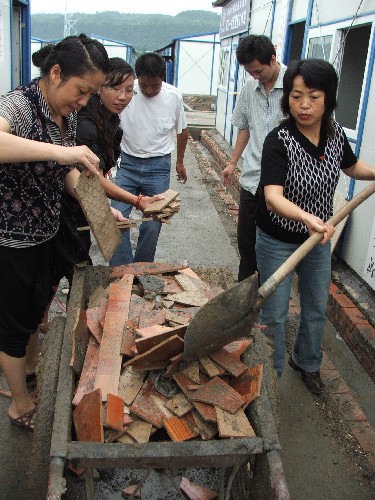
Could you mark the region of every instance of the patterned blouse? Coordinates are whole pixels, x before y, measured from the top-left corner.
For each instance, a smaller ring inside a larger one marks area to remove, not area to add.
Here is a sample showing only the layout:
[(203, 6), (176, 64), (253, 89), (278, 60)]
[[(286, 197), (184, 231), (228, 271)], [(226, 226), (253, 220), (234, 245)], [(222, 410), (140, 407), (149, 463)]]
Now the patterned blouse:
[(316, 216), (325, 221), (332, 215), (333, 207), (333, 197), (339, 178), (341, 169), (352, 167), (357, 161), (341, 126), (334, 121), (335, 134), (332, 139), (322, 129), (319, 145), (315, 146), (299, 131), (294, 122), (290, 121), (276, 128), (266, 137), (263, 148), (260, 187), (259, 192), (260, 197), (257, 213), (257, 225), (270, 236), (288, 243), (302, 243), (309, 237), (307, 226), (300, 222), (287, 219), (273, 212), (267, 210), (264, 195), (264, 185), (279, 185), (284, 187), (284, 196), (303, 210)]
[[(0, 245), (18, 248), (32, 246), (48, 240), (56, 234), (59, 226), (60, 202), (65, 176), (72, 168), (68, 166), (62, 166), (53, 161), (38, 161), (22, 163), (3, 163), (0, 167)], [(0, 114), (10, 125), (12, 134), (25, 138), (33, 140), (67, 146), (74, 146), (76, 135), (76, 113), (70, 114), (67, 118), (67, 133), (62, 139), (59, 127), (53, 120), (46, 102), (42, 95), (37, 79), (24, 86), (19, 87), (0, 98)]]

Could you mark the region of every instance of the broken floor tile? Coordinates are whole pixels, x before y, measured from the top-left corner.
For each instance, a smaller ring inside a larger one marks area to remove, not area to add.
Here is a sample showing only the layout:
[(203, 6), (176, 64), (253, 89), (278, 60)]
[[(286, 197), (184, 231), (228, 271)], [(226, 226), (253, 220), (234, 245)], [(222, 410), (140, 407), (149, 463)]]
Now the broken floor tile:
[(141, 498), (141, 488), (137, 488), (139, 487), (136, 485), (131, 485), (122, 489), (122, 490), (121, 494), (124, 499), (126, 499), (130, 497), (137, 498)]
[(99, 344), (100, 344), (103, 332), (103, 330), (102, 326), (99, 320), (100, 310), (99, 306), (94, 308), (89, 308), (86, 310), (87, 322), (87, 326), (89, 330)]
[(198, 401), (217, 406), (231, 413), (233, 413), (243, 405), (243, 398), (228, 384), (218, 377), (214, 377), (198, 389), (191, 394), (191, 400)]
[(73, 419), (78, 441), (93, 442), (104, 442), (103, 420), (102, 409), (102, 397), (101, 390), (98, 389), (83, 396), (80, 402), (73, 412)]
[(186, 414), (193, 409), (193, 405), (183, 393), (180, 393), (175, 396), (169, 399), (165, 404), (166, 408), (167, 408), (173, 413), (177, 416), (180, 417)]
[(175, 442), (180, 442), (189, 440), (198, 437), (199, 433), (194, 420), (191, 413), (190, 413), (180, 417), (174, 416), (165, 420), (164, 422), (164, 426), (170, 438)]
[(123, 364), (124, 367), (129, 366), (137, 367), (139, 369), (145, 369), (153, 363), (163, 362), (166, 361), (167, 363), (170, 358), (182, 352), (184, 343), (182, 339), (177, 335), (173, 335), (173, 336), (161, 342), (147, 351), (132, 358), (127, 361)]
[(248, 405), (251, 402), (255, 399), (260, 395), (263, 371), (263, 365), (261, 364), (254, 367), (250, 368), (239, 377), (237, 379), (233, 379), (229, 384), (244, 398), (244, 403), (243, 408), (245, 409)]
[(198, 290), (191, 292), (181, 292), (177, 294), (166, 295), (166, 300), (172, 300), (175, 302), (192, 306), (196, 306), (200, 307), (204, 305), (208, 300), (203, 291)]
[(123, 422), (124, 414), (124, 400), (116, 395), (108, 394), (107, 397), (105, 427), (112, 430), (118, 431), (122, 431), (124, 426)]
[(140, 443), (145, 443), (149, 442), (151, 434), (152, 428), (152, 424), (149, 423), (142, 420), (136, 420), (128, 426), (127, 433), (135, 442)]
[[(194, 382), (181, 372), (178, 372), (173, 375), (173, 378), (178, 385), (191, 402), (202, 417), (206, 421), (212, 422), (216, 422), (217, 418), (216, 413), (214, 406), (204, 403), (192, 400), (192, 396), (194, 392), (188, 388)], [(207, 377), (204, 377), (203, 374), (200, 374), (201, 378), (201, 383), (207, 382)]]
[(187, 267), (186, 265), (180, 264), (173, 264), (153, 262), (152, 263), (144, 262), (138, 262), (130, 264), (121, 266), (114, 267), (110, 276), (112, 278), (121, 277), (125, 274), (133, 274), (138, 276), (142, 274), (159, 274), (170, 273), (178, 271)]
[(126, 367), (120, 376), (119, 383), (119, 387), (118, 394), (124, 401), (126, 405), (131, 405), (140, 390), (143, 385), (147, 372), (143, 371), (134, 371), (132, 367)]
[(84, 395), (93, 391), (94, 389), (94, 384), (96, 373), (99, 356), (99, 345), (93, 337), (89, 339), (89, 341), (81, 374), (75, 394), (72, 403), (75, 407), (78, 405)]
[(183, 476), (180, 484), (180, 488), (189, 500), (212, 500), (218, 498), (218, 493), (212, 490), (208, 489), (193, 482), (184, 477)]
[(185, 334), (187, 327), (185, 326), (179, 326), (177, 327), (170, 327), (166, 328), (163, 332), (159, 333), (155, 333), (155, 334), (148, 337), (144, 337), (136, 340), (136, 348), (139, 355), (149, 350), (153, 347), (157, 346), (161, 342), (177, 334), (181, 338), (183, 338)]
[(254, 437), (255, 433), (248, 419), (245, 414), (244, 410), (240, 408), (234, 413), (230, 413), (216, 406), (217, 416), (217, 423), (220, 437), (226, 438), (245, 437)]
[(214, 352), (209, 355), (210, 358), (224, 368), (224, 369), (235, 377), (239, 376), (247, 370), (247, 365), (241, 362), (238, 357), (226, 351), (226, 350), (222, 348)]
[(157, 404), (152, 400), (151, 395), (153, 395), (164, 401), (168, 400), (158, 392), (156, 390), (151, 380), (147, 379), (144, 384), (130, 408), (131, 412), (138, 416), (142, 419), (158, 428), (163, 427), (163, 423), (165, 416), (160, 410)]
[(167, 310), (164, 308), (160, 309), (158, 309), (149, 311), (145, 310), (141, 312), (139, 319), (139, 328), (141, 328), (154, 325), (161, 325), (165, 322), (167, 313)]
[(232, 354), (238, 357), (240, 357), (252, 343), (254, 341), (251, 339), (241, 339), (234, 341), (224, 346), (223, 349)]

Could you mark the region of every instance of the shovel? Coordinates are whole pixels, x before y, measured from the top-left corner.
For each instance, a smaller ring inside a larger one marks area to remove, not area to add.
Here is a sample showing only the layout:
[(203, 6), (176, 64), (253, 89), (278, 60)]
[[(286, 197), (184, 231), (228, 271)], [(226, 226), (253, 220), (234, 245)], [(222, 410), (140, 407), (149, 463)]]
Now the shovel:
[[(258, 277), (256, 273), (215, 297), (202, 306), (190, 323), (184, 337), (184, 344), (183, 361), (190, 362), (214, 352), (223, 346), (235, 340), (248, 335), (263, 301), (270, 296), (287, 275), (291, 273), (301, 261), (323, 238), (323, 233), (316, 233), (310, 236), (278, 269), (258, 290)], [(335, 226), (371, 195), (375, 192), (375, 182), (373, 182), (331, 217), (327, 222)]]

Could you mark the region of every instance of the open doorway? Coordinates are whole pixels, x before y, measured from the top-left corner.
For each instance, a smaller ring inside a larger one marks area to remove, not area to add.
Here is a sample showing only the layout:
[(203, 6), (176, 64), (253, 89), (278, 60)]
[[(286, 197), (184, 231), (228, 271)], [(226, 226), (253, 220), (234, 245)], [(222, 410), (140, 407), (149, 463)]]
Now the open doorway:
[(301, 59), (302, 55), (303, 42), (304, 38), (305, 26), (305, 21), (297, 22), (289, 25), (288, 42), (288, 47), (284, 58), (284, 62), (287, 66), (291, 61)]
[(371, 31), (371, 24), (342, 30), (342, 42), (338, 54), (338, 61), (339, 84), (337, 98), (337, 107), (335, 115), (338, 122), (343, 126), (352, 130), (356, 130), (365, 71)]

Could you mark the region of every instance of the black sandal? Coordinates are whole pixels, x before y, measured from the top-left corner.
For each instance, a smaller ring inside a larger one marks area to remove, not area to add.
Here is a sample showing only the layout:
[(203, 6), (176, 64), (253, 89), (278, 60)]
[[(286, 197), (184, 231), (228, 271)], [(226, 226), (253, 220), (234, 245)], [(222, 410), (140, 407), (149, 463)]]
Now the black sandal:
[(9, 418), (12, 424), (26, 429), (32, 432), (34, 432), (34, 418), (36, 410), (35, 406), (33, 409), (26, 413), (18, 417), (14, 418), (13, 418), (9, 416)]

